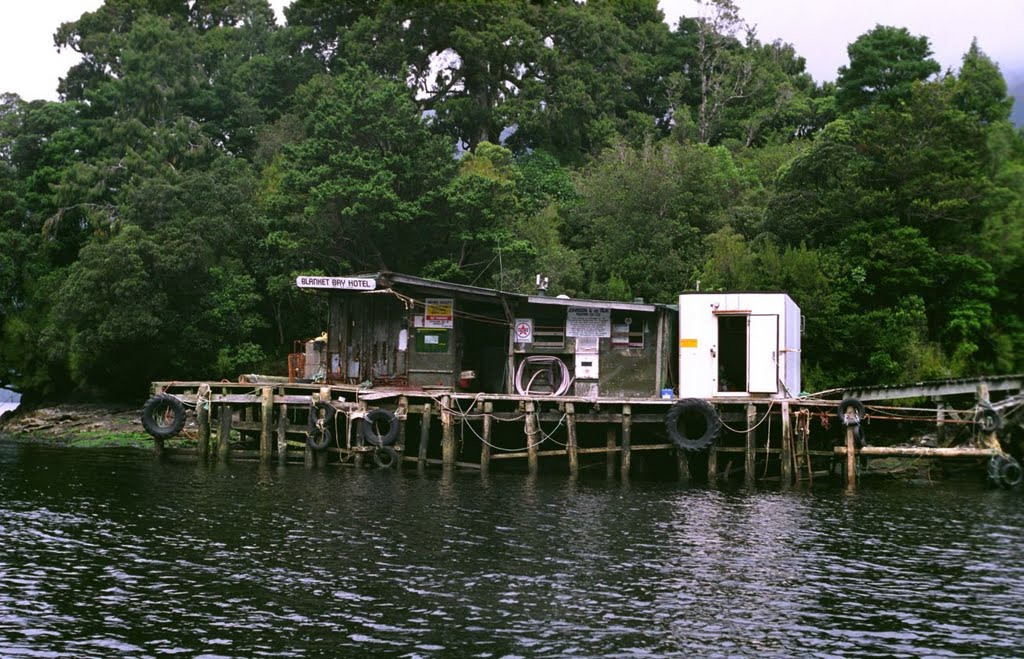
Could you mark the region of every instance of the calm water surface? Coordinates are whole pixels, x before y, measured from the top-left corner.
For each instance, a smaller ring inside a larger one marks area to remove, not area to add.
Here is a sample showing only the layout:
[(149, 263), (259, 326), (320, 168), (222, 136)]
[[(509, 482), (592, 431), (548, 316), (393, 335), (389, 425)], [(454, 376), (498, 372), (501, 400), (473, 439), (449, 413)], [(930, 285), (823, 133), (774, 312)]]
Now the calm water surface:
[(570, 482), (564, 478), (372, 471), (263, 467), (246, 463), (223, 466), (155, 462), (148, 454), (48, 448), (0, 443), (0, 656), (71, 657), (96, 656), (451, 656), (1024, 656), (1024, 494), (970, 485), (870, 486), (851, 496), (827, 487), (789, 492), (689, 489), (666, 483)]

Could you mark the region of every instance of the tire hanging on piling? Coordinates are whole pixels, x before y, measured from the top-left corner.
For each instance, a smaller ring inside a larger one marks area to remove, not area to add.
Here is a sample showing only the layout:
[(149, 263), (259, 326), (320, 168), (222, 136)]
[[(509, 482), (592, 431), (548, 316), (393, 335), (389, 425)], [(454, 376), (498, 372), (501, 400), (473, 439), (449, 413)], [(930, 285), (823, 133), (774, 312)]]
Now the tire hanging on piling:
[[(310, 406), (309, 415), (309, 423), (307, 431), (307, 446), (314, 450), (321, 450), (327, 448), (332, 439), (332, 431), (334, 419), (336, 412), (335, 408), (325, 401), (317, 401)], [(323, 420), (320, 419), (320, 410), (324, 411)]]
[[(861, 420), (865, 417), (865, 408), (862, 402), (855, 398), (844, 398), (839, 404), (837, 410), (838, 418), (843, 425), (859, 425)], [(847, 419), (846, 411), (848, 407), (853, 407), (855, 412), (855, 419)]]
[(185, 420), (185, 412), (183, 404), (177, 397), (162, 393), (150, 398), (143, 407), (141, 421), (146, 432), (156, 439), (166, 439), (176, 436), (184, 426)]
[[(722, 425), (721, 420), (715, 408), (704, 399), (688, 398), (679, 401), (672, 406), (666, 415), (665, 420), (666, 430), (669, 438), (680, 449), (690, 452), (695, 452), (703, 450), (712, 444), (719, 434)], [(702, 421), (704, 428), (702, 434), (687, 435), (685, 426), (687, 422)]]
[[(379, 447), (386, 447), (392, 445), (396, 440), (398, 433), (399, 423), (395, 414), (389, 410), (381, 408), (376, 408), (368, 412), (362, 420), (361, 429), (363, 439), (367, 443)], [(382, 434), (377, 432), (376, 426), (377, 422), (388, 422), (388, 430)]]
[(397, 451), (390, 446), (380, 446), (375, 449), (373, 453), (373, 460), (375, 465), (381, 469), (389, 469), (393, 468), (397, 465), (399, 458)]
[(1006, 489), (1010, 489), (1020, 485), (1024, 478), (1024, 471), (1018, 461), (1010, 455), (1004, 454), (992, 455), (988, 469), (988, 476), (992, 484)]
[(974, 421), (981, 431), (988, 433), (992, 433), (1001, 430), (1004, 426), (1004, 421), (1001, 415), (994, 409), (990, 406), (982, 406), (976, 413)]

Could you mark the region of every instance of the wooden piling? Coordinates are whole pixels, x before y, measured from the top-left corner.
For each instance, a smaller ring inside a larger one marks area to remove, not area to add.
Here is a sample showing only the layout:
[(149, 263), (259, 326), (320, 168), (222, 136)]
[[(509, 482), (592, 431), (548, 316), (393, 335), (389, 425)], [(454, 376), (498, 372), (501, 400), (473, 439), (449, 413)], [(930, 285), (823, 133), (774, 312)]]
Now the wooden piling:
[(565, 408), (567, 435), (567, 444), (566, 449), (568, 456), (569, 468), (570, 476), (574, 479), (578, 477), (579, 473), (578, 451), (576, 429), (574, 403), (566, 403)]
[(631, 406), (625, 403), (622, 409), (622, 427), (621, 460), (620, 469), (623, 480), (628, 479), (631, 465), (631, 425), (632, 421)]
[(793, 439), (792, 426), (790, 414), (789, 402), (785, 400), (781, 404), (781, 431), (780, 454), (780, 479), (782, 484), (787, 486), (793, 483)]
[(538, 470), (538, 451), (539, 439), (538, 422), (533, 401), (527, 401), (525, 405), (525, 432), (527, 441), (528, 467), (530, 475), (536, 474)]
[(441, 402), (442, 444), (442, 463), (445, 468), (454, 468), (456, 459), (456, 448), (454, 434), (454, 421), (450, 405), (451, 401), (450, 397), (443, 396)]
[(491, 457), (491, 448), (490, 444), (491, 440), (493, 417), (492, 419), (493, 407), (493, 402), (484, 402), (484, 409), (482, 438), (480, 462), (481, 472), (485, 473), (489, 470), (489, 466)]
[(614, 426), (608, 426), (606, 433), (606, 478), (613, 479), (615, 475), (616, 432)]
[(936, 404), (936, 428), (937, 444), (944, 447), (946, 438), (946, 407), (945, 402), (939, 400)]
[(260, 462), (269, 462), (271, 455), (271, 427), (273, 412), (273, 391), (272, 387), (263, 387), (261, 391), (260, 434)]
[[(366, 423), (367, 404), (363, 401), (359, 401), (357, 405), (358, 417), (359, 415), (358, 426), (353, 420), (352, 415), (346, 415), (345, 431), (346, 435), (345, 446), (350, 448), (353, 435), (353, 426), (356, 426), (354, 431), (355, 445), (358, 448), (364, 447), (365, 443), (362, 431), (362, 424)], [(364, 452), (358, 451), (354, 454), (353, 463), (355, 467), (360, 468), (364, 466)]]
[(714, 439), (708, 448), (707, 465), (707, 469), (708, 485), (713, 486), (717, 483), (718, 475), (718, 460), (717, 441)]
[(396, 468), (400, 471), (402, 468), (406, 442), (406, 421), (408, 417), (408, 399), (405, 395), (399, 398), (398, 408), (396, 414), (399, 420), (398, 432), (395, 450), (398, 452), (398, 458)]
[(689, 463), (689, 453), (683, 449), (677, 447), (676, 451), (678, 471), (678, 481), (683, 484), (689, 484), (691, 480), (691, 475)]
[(198, 426), (197, 453), (199, 460), (206, 460), (209, 454), (210, 436), (210, 399), (211, 397), (209, 385), (204, 383), (200, 385), (197, 391), (197, 422)]
[(232, 409), (230, 405), (225, 403), (220, 405), (219, 412), (218, 452), (218, 459), (223, 461), (228, 459), (230, 452), (230, 435), (232, 424)]
[(418, 457), (417, 461), (420, 468), (424, 467), (426, 463), (430, 432), (431, 418), (431, 403), (427, 402), (423, 406), (421, 421), (420, 436), (420, 442), (418, 450)]
[[(995, 430), (988, 432), (982, 432), (980, 436), (980, 446), (987, 448), (1000, 449), (1000, 444)], [(986, 382), (982, 382), (977, 385), (977, 396), (978, 404), (982, 406), (990, 405), (989, 388)]]
[[(314, 451), (314, 462), (316, 466), (321, 468), (326, 466), (328, 452), (325, 450)], [(332, 392), (329, 386), (322, 386), (319, 390), (319, 396), (320, 400), (329, 404), (331, 403)], [(336, 436), (337, 430), (337, 425), (335, 422), (330, 429), (331, 434), (337, 440)]]
[(755, 461), (756, 453), (756, 405), (752, 404), (748, 404), (746, 408), (746, 436), (744, 469), (745, 477), (745, 484), (749, 486), (753, 485), (756, 481), (756, 465)]
[(286, 463), (287, 453), (287, 438), (288, 416), (288, 404), (281, 404), (279, 408), (277, 435), (277, 443), (278, 459), (281, 464)]
[(846, 458), (847, 488), (854, 489), (856, 485), (856, 461), (855, 438), (855, 432), (856, 426), (850, 425), (846, 427)]

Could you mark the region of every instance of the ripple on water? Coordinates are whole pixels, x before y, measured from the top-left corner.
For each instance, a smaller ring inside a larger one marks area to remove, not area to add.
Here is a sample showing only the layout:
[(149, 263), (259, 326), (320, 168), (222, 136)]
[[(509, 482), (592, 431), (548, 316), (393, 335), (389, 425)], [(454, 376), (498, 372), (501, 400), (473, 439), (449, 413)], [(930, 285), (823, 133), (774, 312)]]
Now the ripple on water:
[(850, 498), (822, 487), (814, 493), (685, 489), (666, 484), (583, 482), (506, 476), (385, 474), (367, 471), (155, 463), (146, 456), (21, 451), (0, 461), (0, 654), (4, 656), (407, 656), (662, 656), (1013, 655), (1024, 595), (1023, 515), (1018, 497), (980, 489), (902, 488), (863, 491)]

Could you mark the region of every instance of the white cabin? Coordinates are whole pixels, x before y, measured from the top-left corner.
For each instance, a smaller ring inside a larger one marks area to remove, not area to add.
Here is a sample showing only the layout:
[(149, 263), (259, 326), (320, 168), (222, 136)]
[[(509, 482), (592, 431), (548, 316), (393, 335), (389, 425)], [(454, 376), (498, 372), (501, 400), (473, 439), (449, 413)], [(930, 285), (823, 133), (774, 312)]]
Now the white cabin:
[(749, 397), (782, 398), (796, 397), (801, 390), (800, 362), (801, 316), (799, 308), (788, 295), (781, 293), (686, 293), (679, 296), (679, 357), (678, 394), (680, 398)]

